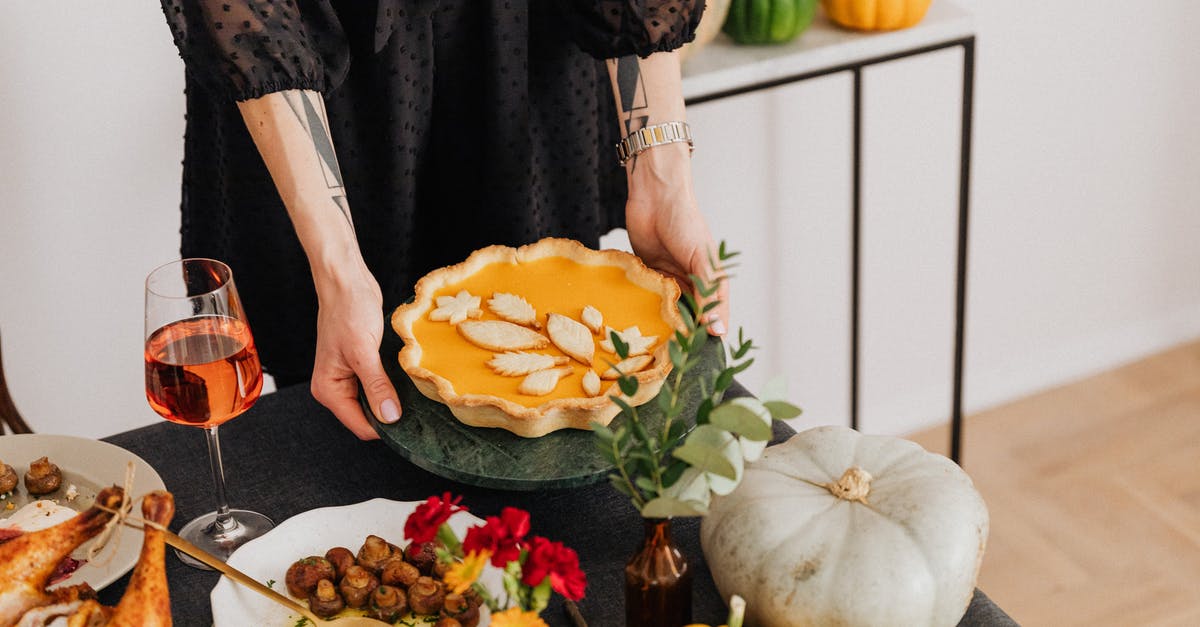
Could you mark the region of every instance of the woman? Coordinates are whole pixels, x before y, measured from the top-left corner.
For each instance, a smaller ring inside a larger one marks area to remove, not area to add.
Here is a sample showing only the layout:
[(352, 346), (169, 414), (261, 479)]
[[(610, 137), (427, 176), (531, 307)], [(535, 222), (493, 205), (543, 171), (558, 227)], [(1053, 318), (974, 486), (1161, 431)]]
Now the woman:
[[(676, 136), (685, 120), (677, 48), (690, 40), (702, 13), (703, 0), (345, 0), (163, 0), (164, 11), (187, 69), (187, 108), (181, 230), (183, 255), (221, 258), (234, 267), (265, 367), (280, 387), (310, 379), (312, 394), (361, 439), (377, 438), (356, 400), (360, 382), (379, 420), (395, 422), (402, 408), (379, 360), (384, 310), (410, 296), (414, 281), (433, 268), (460, 261), (477, 248), (492, 244), (520, 245), (548, 236), (571, 237), (593, 247), (610, 229), (626, 226), (634, 250), (647, 264), (684, 281), (690, 272), (707, 277), (712, 239), (691, 191), (690, 137)], [(652, 146), (625, 144), (634, 154), (618, 165), (613, 148), (625, 136), (663, 124), (668, 142)], [(726, 304), (708, 318), (710, 333), (725, 333)]]

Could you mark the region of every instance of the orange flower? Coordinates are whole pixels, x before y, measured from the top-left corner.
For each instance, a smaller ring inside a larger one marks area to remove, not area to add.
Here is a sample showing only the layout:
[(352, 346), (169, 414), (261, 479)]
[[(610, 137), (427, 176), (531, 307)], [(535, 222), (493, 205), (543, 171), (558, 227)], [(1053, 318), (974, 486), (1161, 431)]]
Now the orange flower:
[(492, 627), (548, 627), (548, 625), (539, 617), (537, 613), (530, 611), (525, 611), (516, 606), (513, 606), (503, 611), (492, 615), (491, 620)]
[(456, 594), (463, 594), (479, 577), (492, 553), (486, 551), (472, 551), (460, 562), (456, 562), (450, 566), (444, 577), (445, 584)]

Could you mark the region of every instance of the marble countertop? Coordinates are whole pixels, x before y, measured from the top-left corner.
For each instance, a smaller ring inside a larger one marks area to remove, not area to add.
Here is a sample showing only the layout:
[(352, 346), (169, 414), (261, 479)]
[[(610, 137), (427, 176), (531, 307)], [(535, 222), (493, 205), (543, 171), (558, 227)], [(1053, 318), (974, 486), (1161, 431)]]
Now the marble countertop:
[(689, 102), (763, 83), (769, 83), (783, 78), (805, 74), (967, 37), (975, 34), (973, 18), (969, 11), (951, 0), (935, 0), (921, 23), (908, 29), (876, 33), (865, 33), (844, 29), (834, 24), (820, 11), (811, 26), (792, 42), (781, 45), (747, 46), (736, 45), (724, 34), (685, 60), (683, 67), (683, 95)]

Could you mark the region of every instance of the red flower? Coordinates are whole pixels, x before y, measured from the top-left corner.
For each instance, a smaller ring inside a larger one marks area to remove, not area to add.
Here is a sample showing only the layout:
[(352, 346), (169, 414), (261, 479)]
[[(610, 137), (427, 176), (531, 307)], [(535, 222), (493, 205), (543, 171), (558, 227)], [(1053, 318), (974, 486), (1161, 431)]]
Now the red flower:
[(583, 597), (586, 586), (586, 574), (580, 569), (577, 552), (559, 542), (552, 542), (539, 536), (534, 537), (529, 548), (529, 553), (523, 568), (522, 584), (535, 587), (543, 582), (546, 576), (550, 576), (551, 588), (570, 600), (578, 600)]
[(523, 541), (530, 529), (530, 517), (528, 512), (512, 507), (504, 507), (499, 517), (488, 516), (484, 525), (473, 527), (468, 530), (463, 542), (463, 551), (467, 553), (474, 551), (487, 551), (491, 553), (491, 564), (502, 569), (507, 563), (519, 560)]
[(458, 505), (462, 497), (453, 497), (449, 492), (445, 492), (441, 497), (433, 496), (423, 503), (419, 504), (405, 522), (404, 529), (404, 534), (407, 539), (417, 543), (429, 542), (435, 540), (438, 528), (450, 518), (454, 513), (468, 509)]

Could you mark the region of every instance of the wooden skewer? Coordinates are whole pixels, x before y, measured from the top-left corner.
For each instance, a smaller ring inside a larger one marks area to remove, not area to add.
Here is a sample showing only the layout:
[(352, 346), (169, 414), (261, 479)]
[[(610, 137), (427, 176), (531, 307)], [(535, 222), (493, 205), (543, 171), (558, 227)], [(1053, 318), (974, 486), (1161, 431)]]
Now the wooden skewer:
[(327, 622), (313, 614), (309, 608), (261, 583), (248, 575), (220, 560), (211, 554), (179, 536), (171, 531), (162, 529), (167, 544), (200, 561), (236, 582), (262, 594), (293, 611), (302, 615), (317, 625)]

